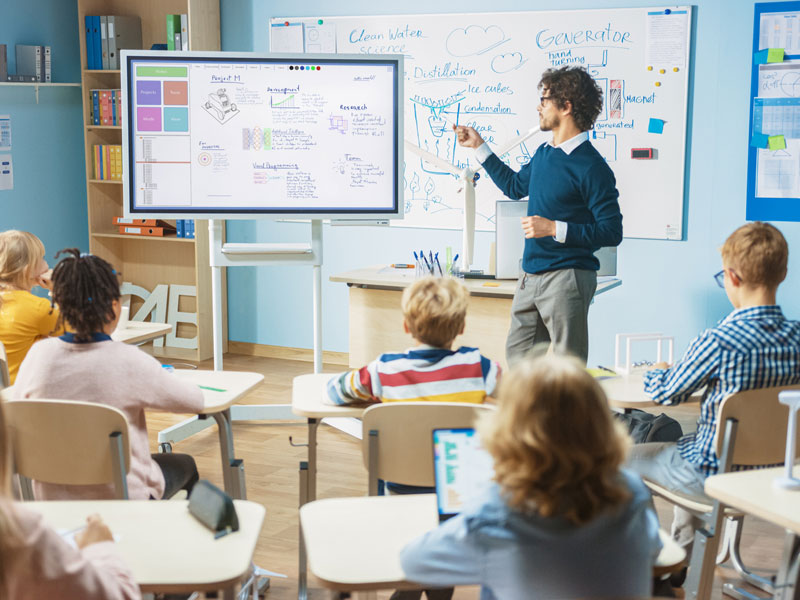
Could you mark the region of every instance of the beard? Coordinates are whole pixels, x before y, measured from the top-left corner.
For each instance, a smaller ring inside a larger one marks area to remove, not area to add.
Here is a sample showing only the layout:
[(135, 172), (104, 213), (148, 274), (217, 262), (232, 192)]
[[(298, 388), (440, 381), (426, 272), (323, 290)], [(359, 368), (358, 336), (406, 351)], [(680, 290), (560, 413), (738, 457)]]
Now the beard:
[(560, 125), (560, 120), (557, 114), (549, 118), (545, 118), (541, 113), (539, 116), (540, 126), (540, 131), (550, 131), (556, 128)]

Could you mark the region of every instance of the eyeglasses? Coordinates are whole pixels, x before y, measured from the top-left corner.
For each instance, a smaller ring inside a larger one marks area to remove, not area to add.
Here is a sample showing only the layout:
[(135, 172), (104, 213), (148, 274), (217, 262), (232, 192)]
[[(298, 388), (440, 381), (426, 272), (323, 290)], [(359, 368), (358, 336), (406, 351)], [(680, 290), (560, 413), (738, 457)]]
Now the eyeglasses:
[[(716, 282), (719, 287), (724, 289), (724, 281), (725, 269), (722, 269), (717, 273), (713, 276)], [(728, 270), (735, 275), (740, 282), (742, 282), (741, 278), (736, 272), (731, 269)]]
[(541, 105), (545, 105), (546, 101), (554, 99), (549, 95), (547, 96), (540, 96), (540, 103)]

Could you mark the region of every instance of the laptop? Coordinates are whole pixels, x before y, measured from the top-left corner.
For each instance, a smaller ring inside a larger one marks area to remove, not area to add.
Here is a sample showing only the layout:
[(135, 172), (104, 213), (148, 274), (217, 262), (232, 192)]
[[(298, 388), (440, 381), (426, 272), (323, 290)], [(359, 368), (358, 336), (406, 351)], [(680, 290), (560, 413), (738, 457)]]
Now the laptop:
[(473, 428), (459, 428), (457, 429), (437, 429), (433, 431), (433, 440), (435, 487), (437, 499), (437, 506), (440, 523), (459, 513), (464, 505), (479, 494), (491, 481), (494, 473), (492, 456), (481, 445), (478, 435)]
[[(496, 279), (517, 279), (521, 272), (521, 264), (524, 248), (525, 239), (521, 227), (520, 218), (527, 215), (528, 201), (496, 201), (496, 238), (495, 243)], [(595, 254), (600, 264), (597, 276), (616, 276), (617, 247), (602, 247)]]

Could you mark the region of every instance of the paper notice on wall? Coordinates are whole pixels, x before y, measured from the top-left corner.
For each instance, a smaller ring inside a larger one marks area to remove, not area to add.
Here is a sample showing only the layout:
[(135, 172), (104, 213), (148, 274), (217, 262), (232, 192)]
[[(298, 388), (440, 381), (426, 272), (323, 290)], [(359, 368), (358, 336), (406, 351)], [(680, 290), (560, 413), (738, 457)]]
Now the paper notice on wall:
[(646, 66), (685, 67), (688, 48), (688, 12), (684, 10), (668, 10), (652, 11), (648, 12), (646, 26)]
[(334, 24), (323, 23), (321, 24), (309, 24), (305, 25), (305, 53), (336, 53), (336, 29)]
[(763, 64), (758, 66), (758, 94), (759, 98), (786, 98), (797, 99), (800, 95), (800, 62), (796, 61), (792, 61), (774, 64)]
[(765, 12), (761, 14), (759, 26), (759, 50), (770, 48), (783, 48), (786, 54), (796, 54), (800, 52), (800, 12)]
[(11, 133), (11, 120), (10, 115), (0, 115), (0, 151), (7, 151), (11, 149), (12, 142)]
[(9, 190), (13, 189), (13, 171), (12, 158), (11, 154), (0, 154), (0, 190)]
[(774, 151), (767, 149), (758, 149), (758, 158), (756, 178), (756, 197), (781, 198), (800, 198), (800, 144), (800, 140), (791, 139), (785, 141), (785, 148)]
[(270, 50), (273, 52), (304, 53), (304, 27), (303, 23), (292, 23), (288, 21), (284, 23), (272, 23), (270, 29)]

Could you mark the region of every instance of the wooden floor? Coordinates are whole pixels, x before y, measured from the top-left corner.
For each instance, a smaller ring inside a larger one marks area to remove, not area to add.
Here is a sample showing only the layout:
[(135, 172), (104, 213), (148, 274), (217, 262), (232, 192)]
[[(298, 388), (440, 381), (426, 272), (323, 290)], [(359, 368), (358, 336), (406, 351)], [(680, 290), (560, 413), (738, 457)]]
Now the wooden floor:
[[(248, 499), (264, 504), (268, 511), (254, 560), (260, 567), (288, 575), (287, 579), (273, 577), (267, 598), (284, 599), (297, 598), (298, 517), (298, 463), (306, 458), (306, 449), (289, 444), (290, 435), (296, 443), (306, 441), (305, 421), (292, 422), (270, 422), (234, 423), (235, 456), (244, 460)], [(324, 424), (318, 432), (318, 498), (367, 495), (366, 472), (363, 466), (359, 441)], [(242, 404), (290, 404), (293, 377), (314, 371), (310, 362), (226, 354), (224, 361), (225, 370), (251, 371), (264, 373), (265, 381), (243, 400)], [(746, 522), (742, 544), (745, 563), (763, 574), (776, 569), (781, 557), (782, 530), (768, 523), (750, 517)], [(173, 450), (195, 456), (201, 476), (222, 487), (219, 447), (216, 427), (211, 427), (174, 446)], [(181, 420), (181, 416), (159, 413), (147, 413), (152, 451), (157, 450), (157, 432)], [(685, 431), (692, 431), (696, 408), (677, 407), (665, 410), (680, 421)], [(733, 577), (733, 570), (718, 567), (712, 598), (720, 600), (722, 578)], [(657, 498), (656, 503), (662, 526), (668, 530), (671, 519), (671, 508)], [(309, 576), (309, 598), (329, 598), (327, 593)], [(477, 588), (458, 588), (455, 599), (477, 599), (479, 595)], [(325, 365), (324, 371), (345, 370), (344, 365)], [(199, 368), (212, 369), (211, 360), (199, 364)], [(379, 594), (379, 598), (388, 598), (390, 592)]]

